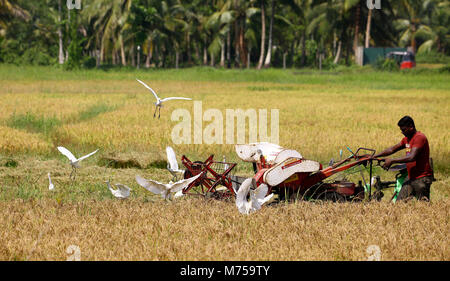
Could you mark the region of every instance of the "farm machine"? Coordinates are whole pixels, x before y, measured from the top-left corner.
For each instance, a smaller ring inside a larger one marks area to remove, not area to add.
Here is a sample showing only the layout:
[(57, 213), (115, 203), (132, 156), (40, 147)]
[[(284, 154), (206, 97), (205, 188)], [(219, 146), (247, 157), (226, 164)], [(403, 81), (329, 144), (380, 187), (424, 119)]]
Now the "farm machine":
[[(379, 177), (373, 175), (373, 167), (384, 160), (374, 158), (375, 150), (361, 147), (353, 153), (348, 147), (351, 155), (335, 163), (331, 161), (327, 168), (315, 161), (303, 158), (299, 152), (289, 149), (285, 149), (277, 145), (268, 143), (254, 143), (256, 144), (235, 145), (236, 153), (242, 161), (252, 163), (254, 173), (253, 178), (254, 188), (258, 188), (262, 184), (268, 185), (268, 194), (273, 193), (278, 195), (278, 200), (321, 200), (337, 202), (371, 200), (380, 200), (383, 196), (382, 189), (394, 187), (397, 193), (403, 182), (406, 168), (400, 166), (393, 168), (399, 171), (396, 181), (388, 182), (382, 182)], [(185, 166), (184, 179), (203, 173), (200, 177), (183, 190), (183, 194), (194, 195), (223, 199), (235, 197), (240, 185), (247, 177), (233, 175), (232, 171), (238, 164), (224, 161), (214, 161), (214, 154), (204, 161), (197, 161), (193, 162), (183, 155), (181, 163)], [(357, 183), (347, 179), (348, 174), (358, 174), (360, 178)], [(364, 173), (368, 173), (368, 181), (364, 178)]]

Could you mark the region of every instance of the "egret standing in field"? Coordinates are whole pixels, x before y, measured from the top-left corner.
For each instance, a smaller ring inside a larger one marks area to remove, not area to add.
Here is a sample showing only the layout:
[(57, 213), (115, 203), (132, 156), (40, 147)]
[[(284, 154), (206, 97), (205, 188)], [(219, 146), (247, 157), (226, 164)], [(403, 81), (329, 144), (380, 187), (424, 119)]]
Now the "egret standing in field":
[(163, 102), (171, 100), (192, 100), (191, 98), (179, 97), (171, 97), (160, 99), (153, 89), (151, 88), (143, 82), (138, 79), (136, 79), (137, 81), (143, 85), (152, 92), (156, 99), (154, 115), (155, 118), (157, 109), (159, 113), (158, 118), (159, 120), (160, 116), (160, 111)]
[(95, 150), (95, 151), (88, 154), (77, 159), (69, 150), (61, 146), (57, 147), (57, 149), (70, 160), (70, 163), (72, 167), (72, 171), (70, 175), (71, 180), (73, 174), (73, 181), (75, 178), (76, 168), (79, 168), (80, 166), (80, 162), (85, 159), (96, 153), (99, 149)]
[(53, 184), (50, 176), (50, 172), (48, 173), (49, 185), (49, 190), (54, 190), (54, 184)]

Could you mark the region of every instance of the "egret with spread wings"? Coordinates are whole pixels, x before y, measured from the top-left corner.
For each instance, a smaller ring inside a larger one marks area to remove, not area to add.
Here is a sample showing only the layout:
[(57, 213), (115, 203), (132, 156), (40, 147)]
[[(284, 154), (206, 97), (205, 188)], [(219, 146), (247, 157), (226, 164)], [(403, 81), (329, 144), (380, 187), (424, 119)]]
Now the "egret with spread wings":
[(169, 97), (161, 99), (158, 96), (152, 88), (151, 88), (146, 84), (140, 80), (139, 79), (135, 79), (141, 84), (152, 92), (156, 99), (154, 115), (155, 118), (157, 109), (159, 113), (158, 118), (160, 118), (160, 112), (162, 105), (163, 102), (171, 100), (191, 100), (193, 99), (182, 97)]
[(95, 150), (95, 151), (88, 154), (77, 159), (69, 150), (61, 146), (57, 147), (57, 149), (70, 160), (70, 163), (72, 167), (72, 172), (70, 176), (71, 179), (73, 174), (74, 176), (73, 180), (74, 178), (75, 180), (75, 174), (76, 168), (79, 168), (80, 166), (80, 162), (85, 159), (91, 156), (96, 153), (99, 149)]
[(181, 180), (174, 183), (170, 182), (168, 184), (164, 184), (157, 181), (145, 179), (136, 174), (136, 180), (138, 184), (154, 194), (159, 194), (164, 199), (170, 199), (172, 193), (178, 193), (189, 186), (193, 182), (200, 177), (204, 173), (202, 173), (190, 178)]

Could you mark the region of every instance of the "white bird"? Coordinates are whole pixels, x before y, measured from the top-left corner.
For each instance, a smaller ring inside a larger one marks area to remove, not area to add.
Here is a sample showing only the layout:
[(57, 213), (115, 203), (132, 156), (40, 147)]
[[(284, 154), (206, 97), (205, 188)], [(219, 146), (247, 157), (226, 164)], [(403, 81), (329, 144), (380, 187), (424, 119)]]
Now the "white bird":
[(48, 173), (49, 185), (49, 190), (54, 190), (54, 185), (51, 180), (50, 173)]
[(113, 189), (109, 181), (106, 181), (106, 183), (109, 189), (114, 196), (118, 198), (123, 199), (128, 198), (130, 195), (130, 191), (132, 189), (127, 186), (119, 183), (120, 184), (114, 184), (117, 189)]
[(184, 170), (180, 170), (177, 162), (176, 155), (172, 147), (169, 146), (167, 147), (166, 148), (167, 159), (168, 163), (167, 168), (172, 175), (173, 175), (175, 180), (177, 179), (177, 177), (176, 173), (184, 173)]
[(72, 167), (72, 172), (70, 176), (71, 178), (72, 176), (72, 175), (75, 171), (75, 169), (80, 167), (80, 162), (85, 159), (96, 153), (99, 149), (95, 150), (95, 151), (88, 154), (77, 159), (70, 151), (65, 148), (61, 146), (60, 146), (56, 148), (71, 161), (70, 162), (70, 163)]
[[(256, 183), (253, 178), (247, 178), (241, 185), (236, 195), (236, 205), (240, 213), (245, 214), (249, 214), (255, 212), (260, 209), (261, 209), (262, 205), (268, 201), (273, 197), (273, 193), (267, 196), (266, 195), (268, 191), (268, 186), (262, 183), (258, 188), (250, 190), (251, 186), (256, 186)], [(250, 191), (250, 201), (248, 201), (247, 196)]]
[(151, 192), (156, 194), (160, 194), (163, 199), (171, 199), (171, 192), (176, 194), (175, 198), (181, 196), (180, 191), (187, 187), (204, 173), (201, 173), (196, 176), (186, 179), (181, 180), (174, 183), (169, 182), (169, 184), (164, 184), (157, 181), (151, 180), (147, 180), (143, 178), (136, 174), (136, 180), (138, 184), (146, 189)]
[(265, 142), (258, 142), (260, 143), (241, 144), (235, 145), (235, 149), (238, 156), (240, 158), (244, 161), (249, 162), (259, 162), (261, 154), (263, 155), (266, 161), (270, 162), (274, 161), (276, 157), (283, 149), (282, 147), (276, 144)]
[(154, 118), (156, 115), (156, 111), (159, 107), (159, 113), (158, 118), (160, 118), (160, 112), (162, 105), (163, 102), (171, 100), (192, 100), (191, 98), (179, 97), (169, 97), (161, 99), (158, 96), (152, 88), (151, 88), (143, 82), (138, 79), (136, 79), (137, 81), (143, 85), (152, 92), (156, 99), (155, 107)]

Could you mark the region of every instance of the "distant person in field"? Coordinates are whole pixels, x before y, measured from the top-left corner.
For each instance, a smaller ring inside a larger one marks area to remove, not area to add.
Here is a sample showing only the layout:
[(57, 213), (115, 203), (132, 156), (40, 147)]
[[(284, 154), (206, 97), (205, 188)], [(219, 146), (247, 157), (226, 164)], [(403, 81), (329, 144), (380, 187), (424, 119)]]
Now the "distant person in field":
[(390, 166), (395, 163), (406, 163), (409, 179), (405, 181), (398, 195), (397, 200), (408, 200), (414, 197), (420, 200), (430, 201), (430, 189), (433, 178), (433, 172), (430, 164), (430, 160), (429, 156), (430, 152), (429, 145), (427, 138), (422, 132), (416, 130), (413, 119), (409, 116), (405, 116), (400, 119), (397, 125), (399, 126), (402, 133), (405, 137), (397, 144), (374, 156), (376, 158), (387, 156), (391, 155), (402, 149), (406, 149), (406, 156), (398, 158), (386, 158), (383, 168), (388, 170)]

